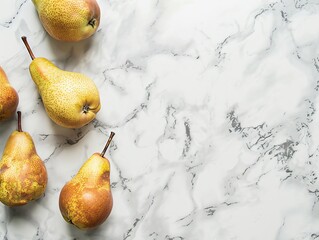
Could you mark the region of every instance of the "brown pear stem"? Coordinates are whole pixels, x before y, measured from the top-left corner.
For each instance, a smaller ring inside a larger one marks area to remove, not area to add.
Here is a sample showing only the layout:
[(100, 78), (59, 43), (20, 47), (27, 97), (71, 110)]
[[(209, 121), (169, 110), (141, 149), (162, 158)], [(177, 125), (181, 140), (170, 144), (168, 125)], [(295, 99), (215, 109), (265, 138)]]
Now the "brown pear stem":
[(113, 138), (115, 134), (116, 133), (112, 132), (111, 133), (107, 142), (103, 150), (100, 155), (101, 157), (105, 157), (104, 156)]
[(21, 38), (24, 43), (24, 44), (27, 49), (27, 51), (28, 51), (31, 58), (33, 61), (35, 58), (35, 57), (27, 40), (27, 37), (26, 36), (22, 36)]
[(19, 111), (17, 112), (18, 116), (18, 132), (24, 132), (22, 131), (21, 122), (21, 111)]

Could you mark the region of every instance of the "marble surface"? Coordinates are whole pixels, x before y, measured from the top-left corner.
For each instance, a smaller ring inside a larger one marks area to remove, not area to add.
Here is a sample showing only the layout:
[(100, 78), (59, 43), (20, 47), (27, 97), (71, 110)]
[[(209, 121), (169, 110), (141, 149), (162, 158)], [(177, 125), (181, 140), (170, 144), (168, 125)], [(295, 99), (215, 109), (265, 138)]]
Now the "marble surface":
[[(45, 162), (50, 177), (44, 198), (19, 208), (10, 209), (0, 204), (0, 239), (16, 240), (80, 240), (84, 239), (141, 240), (309, 240), (319, 239), (319, 115), (318, 111), (319, 67), (319, 0), (227, 0), (98, 0), (103, 15), (99, 31), (88, 40), (77, 43), (62, 43), (50, 38), (42, 28), (31, 0), (0, 0), (0, 63), (20, 97), (19, 109), (23, 114), (23, 129), (31, 134), (35, 142), (38, 153)], [(40, 97), (28, 71), (30, 59), (20, 38), (26, 34), (36, 56), (46, 57), (63, 69), (84, 73), (94, 79), (101, 93), (102, 107), (95, 121), (80, 129), (65, 129), (54, 124), (46, 115)], [(111, 131), (117, 133), (107, 155), (112, 165), (111, 176), (114, 205), (113, 211), (105, 223), (93, 231), (81, 231), (63, 221), (58, 206), (59, 193), (64, 184), (74, 176), (82, 164), (92, 153), (101, 151)], [(10, 134), (16, 128), (16, 120), (0, 124), (0, 152)]]

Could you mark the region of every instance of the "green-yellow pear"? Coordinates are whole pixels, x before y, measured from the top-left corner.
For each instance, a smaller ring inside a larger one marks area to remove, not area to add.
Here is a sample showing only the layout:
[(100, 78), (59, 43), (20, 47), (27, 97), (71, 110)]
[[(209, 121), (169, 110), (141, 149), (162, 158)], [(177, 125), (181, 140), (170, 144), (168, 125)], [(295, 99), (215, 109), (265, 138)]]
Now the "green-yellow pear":
[(96, 117), (96, 113), (100, 110), (100, 99), (98, 90), (93, 80), (82, 74), (73, 72), (64, 71), (55, 66), (52, 62), (44, 58), (35, 58), (25, 37), (22, 38), (32, 59), (32, 61), (29, 68), (31, 76), (37, 87), (47, 113), (50, 118), (58, 125), (68, 128), (79, 128), (89, 123)]
[(83, 164), (79, 171), (61, 190), (59, 200), (59, 205), (62, 216), (67, 222), (72, 224), (81, 229), (88, 229), (97, 227), (105, 221), (111, 212), (113, 204), (110, 182), (110, 164), (108, 159), (104, 158), (104, 155), (114, 135), (113, 131), (108, 140), (106, 145), (101, 154), (95, 153)]
[(3, 121), (8, 119), (12, 117), (16, 111), (19, 102), (19, 98), (17, 93), (13, 87), (11, 86), (5, 73), (3, 69), (0, 66), (0, 121)]
[(94, 34), (98, 28), (100, 21), (100, 9), (98, 3), (94, 0), (32, 0), (35, 6), (39, 16), (41, 22), (46, 31), (54, 38), (58, 40), (65, 41), (79, 41), (87, 38)]
[(17, 206), (26, 204), (31, 201), (39, 198), (44, 194), (47, 183), (47, 172), (44, 163), (37, 154), (34, 143), (31, 137), (27, 132), (23, 132), (21, 126), (21, 112), (18, 112), (18, 130), (12, 133), (7, 141), (2, 158), (0, 162), (0, 201), (8, 206)]

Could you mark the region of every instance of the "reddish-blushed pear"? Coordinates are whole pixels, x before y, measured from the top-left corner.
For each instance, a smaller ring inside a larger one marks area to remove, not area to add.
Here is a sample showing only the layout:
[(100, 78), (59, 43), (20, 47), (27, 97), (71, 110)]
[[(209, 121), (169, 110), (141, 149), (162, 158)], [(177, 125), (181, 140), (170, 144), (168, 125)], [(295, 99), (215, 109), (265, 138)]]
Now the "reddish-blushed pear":
[(9, 119), (15, 114), (19, 101), (19, 97), (15, 89), (11, 86), (9, 82), (6, 74), (2, 68), (0, 66), (0, 121), (8, 120)]
[(112, 132), (102, 153), (94, 153), (82, 166), (78, 172), (62, 189), (60, 193), (59, 204), (60, 210), (63, 217), (67, 222), (72, 224), (81, 229), (88, 229), (97, 227), (105, 221), (111, 212), (113, 204), (110, 182), (110, 163), (108, 159), (104, 157), (104, 155), (115, 133)]

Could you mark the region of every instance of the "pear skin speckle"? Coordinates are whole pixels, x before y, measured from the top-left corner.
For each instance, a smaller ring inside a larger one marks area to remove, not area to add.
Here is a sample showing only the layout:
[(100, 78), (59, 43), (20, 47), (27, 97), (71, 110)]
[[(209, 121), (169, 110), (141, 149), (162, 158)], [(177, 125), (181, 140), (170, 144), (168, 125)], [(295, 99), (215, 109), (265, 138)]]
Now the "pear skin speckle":
[(47, 172), (44, 163), (37, 154), (32, 138), (27, 132), (22, 132), (14, 131), (10, 136), (6, 144), (2, 158), (0, 162), (0, 201), (8, 206), (17, 206), (26, 204), (31, 201), (39, 198), (44, 194), (47, 183)]
[(32, 0), (36, 8), (41, 22), (43, 26), (50, 35), (54, 38), (58, 40), (65, 41), (79, 41), (85, 39), (89, 37), (95, 33), (99, 26), (100, 20), (100, 9), (96, 0), (65, 0), (61, 1), (53, 0)]
[(65, 71), (58, 68), (48, 60), (44, 58), (35, 58), (30, 65), (30, 72), (33, 79), (37, 86), (47, 113), (50, 118), (58, 125), (68, 128), (79, 128), (87, 124), (95, 118), (97, 113), (100, 109), (100, 99), (98, 90), (94, 82), (83, 74)]

